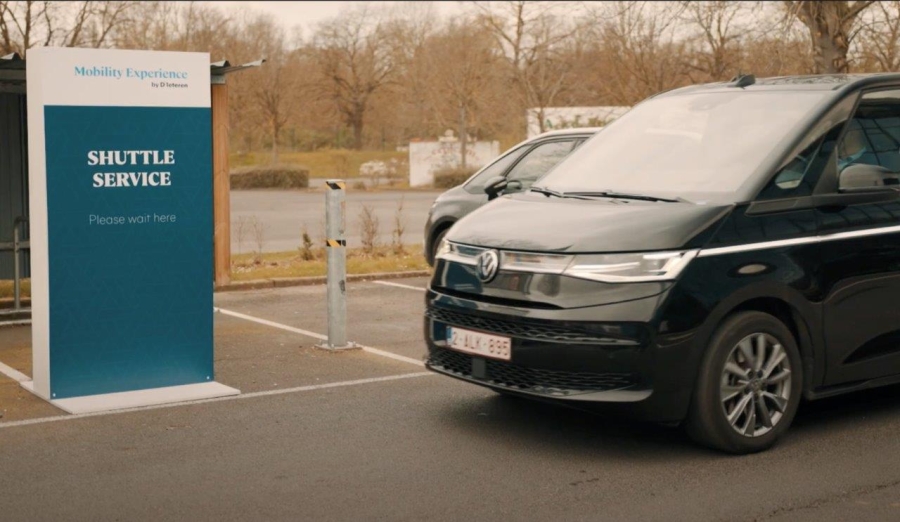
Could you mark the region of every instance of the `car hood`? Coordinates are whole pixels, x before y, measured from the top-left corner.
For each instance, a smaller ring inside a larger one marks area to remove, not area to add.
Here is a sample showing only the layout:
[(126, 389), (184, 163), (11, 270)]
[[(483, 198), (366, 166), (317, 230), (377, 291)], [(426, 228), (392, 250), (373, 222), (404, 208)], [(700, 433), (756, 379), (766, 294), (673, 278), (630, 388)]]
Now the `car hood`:
[(703, 205), (684, 202), (673, 203), (601, 198), (591, 199), (557, 198), (535, 193), (524, 193), (500, 198), (482, 207), (461, 220), (452, 228), (447, 237), (451, 241), (472, 245), (511, 250), (546, 252), (587, 253), (642, 251), (697, 248), (707, 241), (722, 218), (733, 209), (734, 205)]

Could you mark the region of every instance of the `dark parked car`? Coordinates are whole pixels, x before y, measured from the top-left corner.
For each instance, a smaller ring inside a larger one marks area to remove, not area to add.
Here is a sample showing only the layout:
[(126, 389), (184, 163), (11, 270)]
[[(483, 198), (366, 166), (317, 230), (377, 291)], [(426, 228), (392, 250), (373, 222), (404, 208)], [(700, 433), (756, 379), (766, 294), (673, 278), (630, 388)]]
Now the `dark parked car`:
[[(539, 178), (587, 139), (597, 132), (599, 128), (574, 128), (547, 132), (518, 144), (478, 171), (464, 183), (445, 192), (436, 199), (429, 213), (425, 228), (424, 251), (428, 263), (433, 265), (435, 251), (446, 233), (454, 223), (472, 211), (485, 204), (491, 199), (485, 190), (497, 190), (490, 196), (525, 191)], [(491, 187), (487, 186), (490, 181), (494, 182)]]
[(788, 429), (802, 398), (810, 400), (900, 382), (900, 74), (788, 77), (757, 80), (743, 75), (731, 82), (688, 87), (657, 95), (635, 107), (560, 163), (527, 192), (501, 197), (456, 223), (442, 243), (426, 299), (425, 329), (431, 370), (508, 394), (628, 414), (652, 421), (683, 424), (696, 441), (730, 452), (745, 453), (767, 449)]

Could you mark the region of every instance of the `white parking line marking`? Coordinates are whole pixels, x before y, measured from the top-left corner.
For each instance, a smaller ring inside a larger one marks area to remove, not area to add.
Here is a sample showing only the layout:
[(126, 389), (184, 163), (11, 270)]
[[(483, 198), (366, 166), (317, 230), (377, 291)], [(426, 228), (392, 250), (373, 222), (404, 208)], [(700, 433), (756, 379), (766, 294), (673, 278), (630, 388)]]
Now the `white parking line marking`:
[(0, 362), (0, 373), (20, 383), (25, 382), (31, 381), (32, 379), (26, 375)]
[(306, 330), (296, 328), (248, 315), (233, 311), (215, 307), (214, 311), (223, 314), (269, 326), (289, 331), (320, 340), (327, 340), (327, 336)]
[(111, 415), (168, 408), (189, 405), (249, 399), (253, 398), (295, 393), (350, 386), (429, 376), (436, 375), (430, 372), (418, 372), (379, 377), (313, 385), (246, 393), (239, 395), (193, 401), (149, 406), (144, 407), (74, 415), (63, 415), (7, 422), (0, 422), (0, 429), (7, 428), (54, 422), (75, 420), (90, 417)]
[[(214, 308), (214, 311), (227, 315), (272, 327), (295, 333), (323, 341), (327, 341), (327, 336), (306, 330), (301, 329), (240, 313), (220, 308)], [(361, 349), (366, 352), (419, 366), (424, 366), (424, 362), (416, 359), (396, 354), (383, 350), (363, 345), (359, 345)]]
[(386, 281), (377, 280), (373, 283), (389, 286), (413, 290), (422, 291), (422, 292), (426, 291), (426, 288), (408, 285)]

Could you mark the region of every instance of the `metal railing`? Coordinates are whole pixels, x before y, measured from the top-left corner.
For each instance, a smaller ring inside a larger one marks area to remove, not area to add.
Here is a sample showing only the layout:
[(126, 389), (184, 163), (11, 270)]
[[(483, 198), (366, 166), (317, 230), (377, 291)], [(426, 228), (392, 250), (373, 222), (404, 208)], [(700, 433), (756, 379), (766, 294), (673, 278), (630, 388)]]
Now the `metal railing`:
[(21, 277), (22, 273), (21, 266), (22, 266), (20, 253), (26, 250), (30, 250), (30, 241), (20, 241), (20, 227), (22, 227), (28, 222), (27, 218), (20, 216), (15, 219), (13, 230), (13, 242), (0, 243), (0, 251), (12, 251), (14, 258), (14, 297), (13, 312), (21, 311)]

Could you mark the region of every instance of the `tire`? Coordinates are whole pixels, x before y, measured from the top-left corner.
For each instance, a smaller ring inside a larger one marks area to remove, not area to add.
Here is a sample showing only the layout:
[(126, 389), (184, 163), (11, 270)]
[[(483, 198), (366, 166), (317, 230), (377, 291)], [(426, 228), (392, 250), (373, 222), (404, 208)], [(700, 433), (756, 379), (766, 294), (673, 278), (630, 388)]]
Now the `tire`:
[(449, 226), (439, 232), (435, 238), (431, 245), (430, 260), (431, 260), (430, 265), (433, 266), (436, 264), (436, 256), (439, 248), (443, 239), (446, 235), (450, 228)]
[[(685, 426), (688, 433), (696, 442), (712, 448), (735, 454), (747, 454), (767, 450), (786, 432), (794, 418), (802, 395), (802, 364), (796, 341), (788, 328), (776, 318), (768, 314), (755, 311), (745, 311), (727, 317), (713, 335), (702, 360), (691, 406)], [(764, 355), (762, 362), (757, 364), (760, 352)]]

